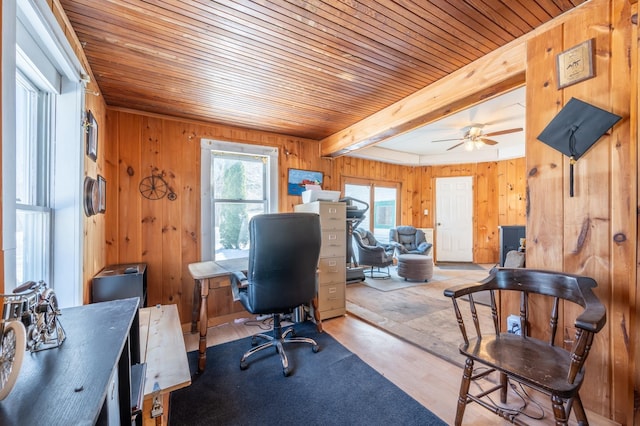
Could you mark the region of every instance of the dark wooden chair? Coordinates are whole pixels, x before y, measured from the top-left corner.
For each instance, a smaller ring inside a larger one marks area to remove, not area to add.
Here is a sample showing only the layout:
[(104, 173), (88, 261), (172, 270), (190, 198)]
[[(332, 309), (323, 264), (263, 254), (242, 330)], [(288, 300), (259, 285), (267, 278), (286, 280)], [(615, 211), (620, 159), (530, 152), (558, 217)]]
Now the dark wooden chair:
[[(584, 365), (590, 350), (595, 333), (600, 332), (606, 321), (605, 307), (591, 290), (598, 285), (592, 278), (568, 274), (537, 270), (502, 268), (496, 268), (481, 282), (457, 286), (444, 291), (445, 296), (452, 298), (454, 310), (464, 342), (459, 347), (460, 353), (467, 357), (460, 388), (455, 424), (461, 425), (467, 402), (475, 402), (515, 424), (526, 424), (517, 419), (517, 413), (496, 404), (487, 396), (499, 390), (501, 403), (506, 404), (509, 380), (532, 388), (550, 396), (556, 425), (567, 425), (572, 406), (578, 423), (586, 426), (588, 422), (579, 394), (585, 371)], [(521, 326), (521, 335), (500, 331), (500, 323), (506, 323), (506, 313), (500, 314), (496, 301), (499, 293), (510, 299), (513, 290), (520, 295), (519, 318)], [(559, 310), (563, 310), (565, 319), (568, 312), (578, 312), (573, 325), (577, 331), (570, 351), (556, 344), (563, 339), (562, 332), (556, 341)], [(489, 333), (482, 329), (473, 294), (480, 291), (490, 292), (492, 325)], [(536, 318), (543, 318), (538, 311), (542, 307), (549, 307), (549, 323), (532, 325), (529, 304), (529, 298), (535, 298)], [(471, 381), (486, 379), (496, 371), (500, 380), (492, 382), (490, 389), (480, 389), (476, 394), (470, 393)], [(473, 321), (476, 336), (468, 336), (465, 319)], [(546, 330), (543, 337), (532, 337), (530, 330)], [(571, 310), (568, 303), (560, 305), (564, 301), (580, 305)], [(483, 368), (474, 371), (475, 363), (481, 364)], [(466, 304), (470, 313), (460, 311)], [(457, 300), (468, 295), (468, 299)]]

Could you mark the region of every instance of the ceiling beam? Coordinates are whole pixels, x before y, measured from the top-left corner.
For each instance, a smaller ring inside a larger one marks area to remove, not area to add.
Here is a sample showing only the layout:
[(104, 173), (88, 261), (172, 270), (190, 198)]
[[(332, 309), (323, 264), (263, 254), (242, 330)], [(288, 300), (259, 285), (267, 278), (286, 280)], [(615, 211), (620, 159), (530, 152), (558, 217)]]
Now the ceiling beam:
[(501, 93), (525, 84), (526, 58), (526, 46), (529, 39), (562, 24), (576, 14), (582, 13), (593, 6), (593, 2), (587, 1), (505, 45), (451, 74), (437, 81), (372, 115), (326, 138), (321, 141), (321, 156), (326, 157), (339, 157), (355, 150), (376, 144), (390, 138), (430, 123), (461, 110), (472, 106)]
[(514, 88), (521, 86), (525, 83), (526, 53), (526, 37), (523, 37), (490, 53), (455, 72), (349, 127), (326, 138), (321, 141), (321, 152), (323, 157), (337, 157), (358, 149), (373, 145), (386, 139), (403, 133), (434, 121)]

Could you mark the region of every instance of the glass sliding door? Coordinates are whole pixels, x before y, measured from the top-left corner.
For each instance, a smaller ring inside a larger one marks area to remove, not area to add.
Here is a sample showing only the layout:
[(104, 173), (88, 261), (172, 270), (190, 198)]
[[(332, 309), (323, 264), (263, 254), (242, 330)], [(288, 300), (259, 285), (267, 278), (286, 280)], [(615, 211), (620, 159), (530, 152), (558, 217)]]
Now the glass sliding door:
[(399, 190), (399, 184), (372, 182), (355, 179), (348, 179), (344, 186), (344, 192), (345, 196), (366, 202), (370, 206), (365, 219), (358, 227), (372, 232), (377, 240), (383, 243), (387, 243), (389, 236), (389, 229), (396, 226), (398, 220), (399, 202), (398, 198)]

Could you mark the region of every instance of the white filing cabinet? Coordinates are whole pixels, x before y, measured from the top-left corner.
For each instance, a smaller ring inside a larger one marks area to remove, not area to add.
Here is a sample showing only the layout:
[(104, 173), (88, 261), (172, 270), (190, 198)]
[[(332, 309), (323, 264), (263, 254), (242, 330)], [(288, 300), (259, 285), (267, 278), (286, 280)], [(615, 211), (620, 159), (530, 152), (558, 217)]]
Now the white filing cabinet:
[(318, 293), (318, 309), (321, 320), (346, 314), (345, 292), (346, 288), (346, 203), (340, 202), (314, 201), (310, 203), (295, 205), (295, 212), (310, 212), (319, 213), (322, 238), (322, 243), (319, 262)]

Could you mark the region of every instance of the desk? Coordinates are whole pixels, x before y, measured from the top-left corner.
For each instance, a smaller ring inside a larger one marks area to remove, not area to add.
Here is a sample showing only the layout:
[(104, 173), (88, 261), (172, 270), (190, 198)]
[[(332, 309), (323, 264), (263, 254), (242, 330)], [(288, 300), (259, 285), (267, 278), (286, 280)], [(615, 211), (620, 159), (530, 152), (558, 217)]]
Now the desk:
[[(204, 372), (206, 365), (206, 353), (208, 318), (207, 303), (209, 292), (209, 279), (219, 277), (228, 276), (237, 271), (242, 271), (246, 272), (248, 268), (248, 258), (238, 258), (218, 261), (208, 261), (189, 264), (188, 267), (190, 273), (195, 282), (194, 289), (193, 299), (192, 322), (191, 331), (194, 332), (199, 328), (200, 337), (199, 342), (198, 372)], [(317, 308), (317, 295), (312, 302), (313, 311), (319, 333), (322, 331), (321, 321), (319, 312)], [(200, 322), (198, 328), (198, 317)]]
[(131, 424), (131, 402), (130, 353), (137, 363), (138, 343), (138, 298), (130, 298), (62, 309), (60, 319), (67, 337), (60, 347), (33, 353), (26, 351), (18, 378), (12, 391), (0, 404), (0, 425), (93, 425), (97, 423)]

